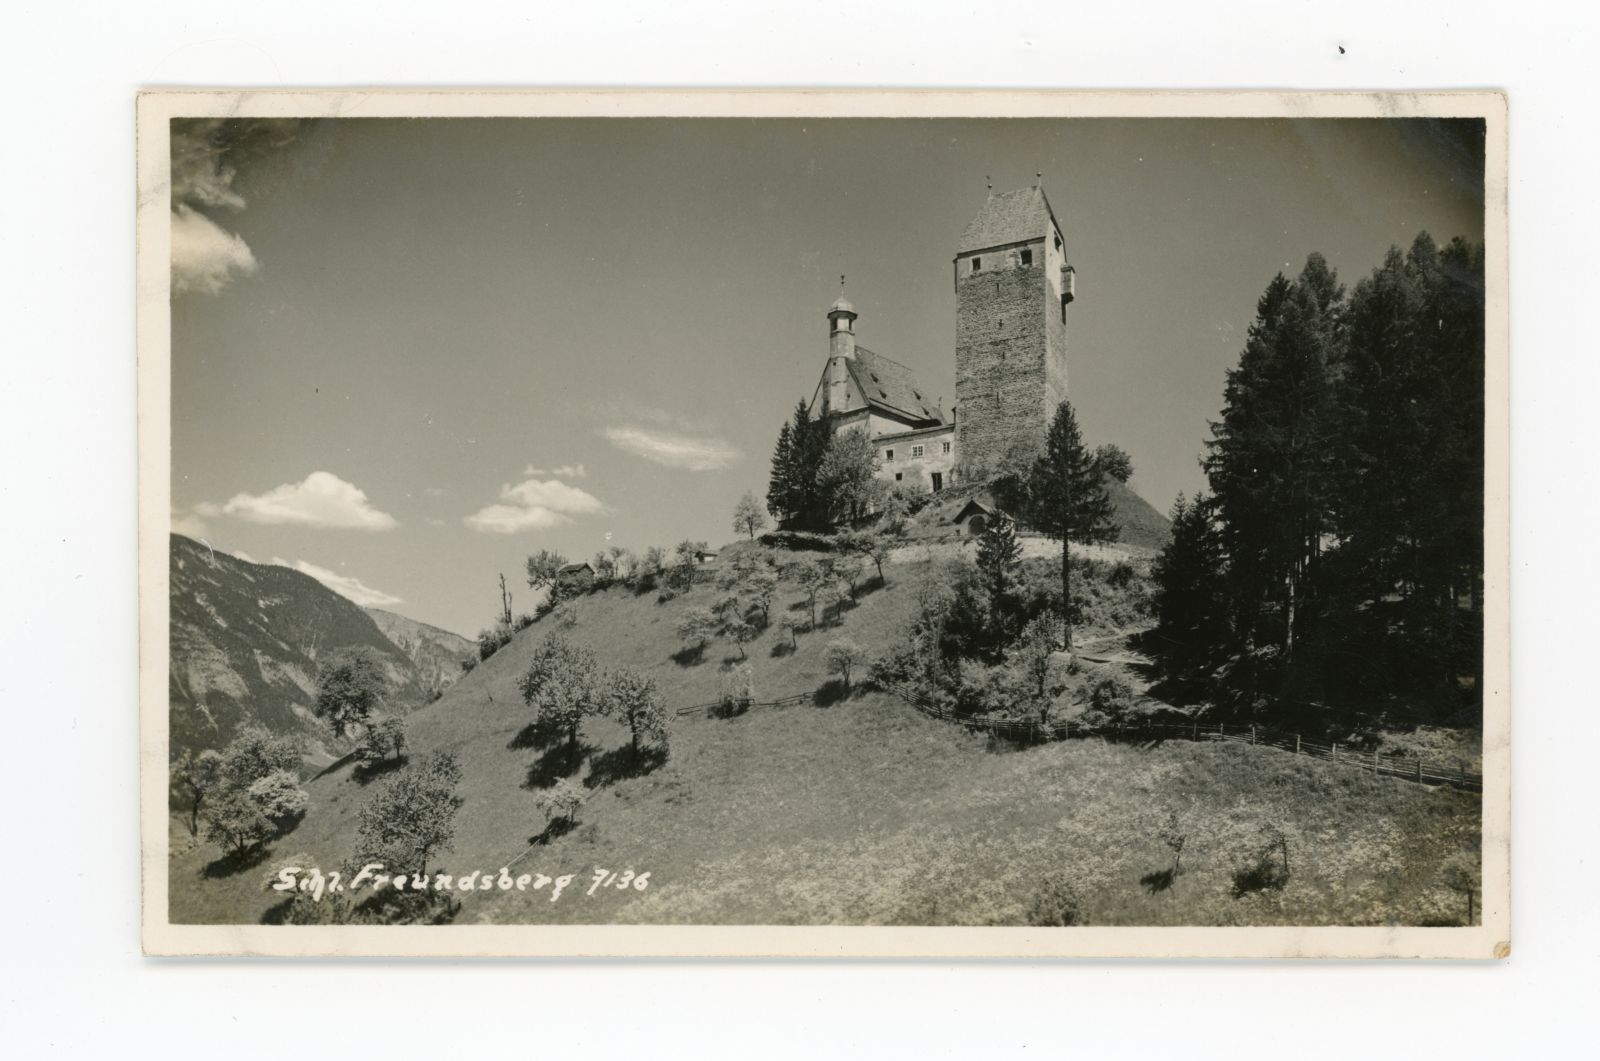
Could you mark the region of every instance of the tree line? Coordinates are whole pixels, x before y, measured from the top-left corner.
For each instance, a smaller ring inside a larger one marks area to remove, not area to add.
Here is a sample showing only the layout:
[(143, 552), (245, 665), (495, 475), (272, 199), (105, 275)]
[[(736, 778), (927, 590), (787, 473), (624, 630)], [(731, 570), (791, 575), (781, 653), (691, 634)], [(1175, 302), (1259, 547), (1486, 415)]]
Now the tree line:
[(1348, 292), (1320, 254), (1311, 254), (1297, 277), (1275, 276), (1260, 297), (1238, 364), (1227, 373), (1221, 417), (1211, 425), (1203, 462), (1210, 490), (1174, 504), (1172, 539), (1157, 564), (1159, 643), (1173, 673), (1202, 682), (1221, 703), (1245, 712), (1325, 712), (1333, 707), (1393, 707), (1402, 701), (1448, 713), (1478, 699), (1481, 676), (1483, 580), (1484, 249), (1458, 238), (1441, 249), (1424, 231), (1405, 253), (1392, 247), (1381, 265)]

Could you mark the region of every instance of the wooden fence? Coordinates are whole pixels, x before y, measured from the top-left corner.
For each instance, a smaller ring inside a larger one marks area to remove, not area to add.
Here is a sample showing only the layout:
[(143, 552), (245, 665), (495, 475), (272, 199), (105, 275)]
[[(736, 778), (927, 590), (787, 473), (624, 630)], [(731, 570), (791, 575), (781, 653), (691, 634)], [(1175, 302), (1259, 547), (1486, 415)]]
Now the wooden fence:
[[(1141, 721), (1093, 726), (1068, 721), (1048, 722), (1025, 718), (993, 718), (961, 715), (910, 689), (888, 686), (887, 690), (929, 717), (957, 724), (972, 732), (982, 732), (1024, 743), (1096, 737), (1121, 742), (1148, 743), (1167, 740), (1224, 741), (1265, 747), (1307, 756), (1423, 784), (1444, 785), (1482, 792), (1482, 776), (1455, 765), (1427, 761), (1422, 758), (1380, 754), (1375, 748), (1370, 753), (1339, 742), (1324, 743), (1303, 739), (1302, 735), (1260, 726)], [(741, 714), (753, 708), (792, 706), (815, 701), (815, 693), (802, 693), (770, 701), (720, 701), (678, 708), (675, 715), (713, 717)]]

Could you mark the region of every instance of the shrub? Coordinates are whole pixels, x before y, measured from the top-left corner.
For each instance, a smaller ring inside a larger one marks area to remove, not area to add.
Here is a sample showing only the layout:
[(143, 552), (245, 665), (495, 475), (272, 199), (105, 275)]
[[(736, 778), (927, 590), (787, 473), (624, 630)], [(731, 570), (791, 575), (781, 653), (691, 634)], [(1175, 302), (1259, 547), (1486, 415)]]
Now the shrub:
[(746, 662), (729, 669), (722, 675), (719, 699), (719, 713), (725, 717), (740, 713), (748, 709), (754, 699), (755, 693), (752, 668)]
[(1026, 915), (1027, 925), (1041, 927), (1068, 927), (1081, 924), (1083, 919), (1083, 902), (1079, 891), (1073, 882), (1063, 873), (1054, 873), (1046, 878), (1032, 896)]
[(536, 806), (550, 821), (551, 825), (557, 825), (564, 830), (576, 824), (576, 815), (585, 798), (585, 792), (581, 785), (569, 777), (548, 788), (540, 791), (536, 798)]
[(486, 660), (492, 656), (502, 647), (512, 640), (514, 631), (503, 623), (499, 623), (494, 627), (480, 631), (477, 637), (479, 660)]
[(1107, 669), (1094, 676), (1088, 686), (1088, 701), (1091, 708), (1112, 719), (1119, 719), (1130, 710), (1134, 702), (1134, 693), (1129, 681), (1119, 672)]

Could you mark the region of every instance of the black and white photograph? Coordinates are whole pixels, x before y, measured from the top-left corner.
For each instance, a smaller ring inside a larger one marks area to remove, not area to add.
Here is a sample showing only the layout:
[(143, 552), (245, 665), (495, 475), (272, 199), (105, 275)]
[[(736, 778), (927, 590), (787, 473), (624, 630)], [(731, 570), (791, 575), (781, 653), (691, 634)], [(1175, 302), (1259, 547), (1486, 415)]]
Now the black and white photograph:
[(140, 107), (141, 684), (145, 948), (169, 954), (1003, 954), (1503, 957), (1509, 947), (1505, 110), (1498, 94), (1025, 97), (504, 96), (172, 93), (147, 93)]

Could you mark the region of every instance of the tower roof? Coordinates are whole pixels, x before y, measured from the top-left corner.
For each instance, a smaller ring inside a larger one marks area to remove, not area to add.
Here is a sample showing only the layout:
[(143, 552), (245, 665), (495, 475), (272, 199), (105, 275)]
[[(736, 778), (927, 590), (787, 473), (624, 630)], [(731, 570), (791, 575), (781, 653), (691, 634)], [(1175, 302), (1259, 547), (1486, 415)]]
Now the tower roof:
[(958, 254), (1043, 238), (1048, 235), (1053, 227), (1059, 228), (1041, 185), (1033, 185), (1025, 188), (990, 196), (980, 211), (968, 224), (961, 235)]
[(855, 313), (853, 304), (841, 294), (830, 306), (830, 313), (837, 312)]

